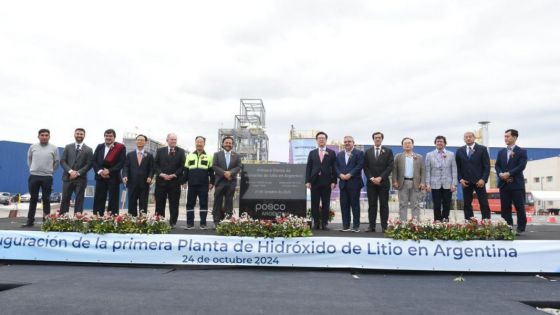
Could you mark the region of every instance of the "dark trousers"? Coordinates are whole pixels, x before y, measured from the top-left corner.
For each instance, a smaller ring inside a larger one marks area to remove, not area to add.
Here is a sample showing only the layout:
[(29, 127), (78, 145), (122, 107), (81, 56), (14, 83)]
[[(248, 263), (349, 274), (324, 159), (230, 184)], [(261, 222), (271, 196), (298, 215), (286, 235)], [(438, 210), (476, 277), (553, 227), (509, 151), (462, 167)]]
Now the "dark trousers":
[(171, 225), (176, 225), (178, 217), (179, 207), (179, 201), (181, 193), (181, 185), (177, 179), (169, 181), (157, 181), (155, 190), (156, 212), (158, 215), (165, 217), (165, 210), (167, 198), (169, 201), (169, 210), (170, 216), (169, 221)]
[(311, 210), (315, 228), (323, 227), (327, 227), (330, 209), (331, 186), (329, 184), (325, 186), (323, 185), (312, 185), (311, 190)]
[(43, 213), (43, 218), (50, 214), (50, 196), (52, 191), (53, 177), (51, 176), (44, 176), (30, 175), (28, 179), (28, 187), (30, 195), (30, 200), (27, 223), (33, 223), (35, 219), (35, 215), (38, 201), (39, 190), (41, 190), (42, 195)]
[(360, 225), (360, 196), (361, 188), (356, 188), (350, 189), (349, 187), (345, 187), (340, 190), (340, 205), (342, 217), (343, 228), (347, 229), (350, 227), (351, 219), (350, 209), (351, 207), (352, 216), (353, 228), (358, 229)]
[(63, 187), (61, 204), (60, 209), (60, 214), (69, 213), (70, 203), (73, 194), (75, 194), (74, 213), (83, 212), (84, 197), (84, 193), (87, 185), (87, 178), (78, 178), (73, 180), (63, 181)]
[(93, 214), (103, 215), (105, 211), (105, 203), (107, 199), (107, 195), (109, 200), (108, 203), (107, 211), (114, 215), (119, 215), (120, 189), (120, 180), (118, 176), (111, 175), (110, 179), (97, 179), (96, 182), (93, 207)]
[(487, 192), (485, 187), (479, 188), (474, 184), (471, 184), (466, 187), (463, 187), (464, 207), (464, 211), (465, 221), (475, 216), (474, 215), (472, 205), (473, 195), (473, 191), (476, 191), (479, 203), (482, 216), (482, 219), (491, 219), (491, 214), (488, 202)]
[(371, 229), (375, 229), (378, 209), (378, 202), (379, 200), (380, 217), (382, 229), (386, 230), (389, 214), (389, 186), (381, 185), (382, 186), (368, 184), (367, 186), (368, 206), (369, 204), (368, 210), (369, 226)]
[(187, 225), (194, 225), (194, 208), (196, 204), (197, 196), (199, 201), (200, 215), (200, 225), (206, 225), (206, 222), (208, 210), (208, 185), (194, 185), (188, 187), (186, 208), (187, 210), (186, 217), (187, 215)]
[(521, 189), (518, 190), (500, 189), (501, 213), (501, 217), (509, 224), (507, 225), (513, 226), (512, 211), (512, 202), (515, 207), (517, 214), (517, 230), (521, 232), (525, 231), (527, 221), (525, 207), (525, 190)]
[(224, 219), (226, 215), (231, 216), (233, 212), (233, 199), (235, 191), (236, 186), (228, 183), (223, 183), (215, 187), (214, 198), (214, 204), (212, 213), (214, 222), (217, 223)]
[(449, 215), (450, 211), (451, 201), (452, 194), (450, 189), (438, 188), (440, 189), (432, 189), (432, 193), (434, 216), (434, 220), (437, 221), (449, 220)]
[(148, 200), (150, 185), (146, 183), (142, 183), (128, 188), (128, 213), (134, 216), (138, 216), (138, 206), (140, 211), (147, 213), (148, 204)]

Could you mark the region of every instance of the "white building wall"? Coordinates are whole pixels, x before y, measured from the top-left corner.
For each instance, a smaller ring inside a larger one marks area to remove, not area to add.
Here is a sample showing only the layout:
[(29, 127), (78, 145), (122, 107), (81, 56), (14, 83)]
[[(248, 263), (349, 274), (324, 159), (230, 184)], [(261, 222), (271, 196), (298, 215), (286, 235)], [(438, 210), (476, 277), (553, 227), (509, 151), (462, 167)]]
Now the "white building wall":
[[(529, 161), (525, 170), (524, 173), (526, 180), (526, 191), (560, 191), (560, 157), (553, 157), (544, 159)], [(560, 202), (552, 202), (550, 201), (543, 204), (542, 202), (537, 202), (538, 209), (556, 208), (560, 208)]]

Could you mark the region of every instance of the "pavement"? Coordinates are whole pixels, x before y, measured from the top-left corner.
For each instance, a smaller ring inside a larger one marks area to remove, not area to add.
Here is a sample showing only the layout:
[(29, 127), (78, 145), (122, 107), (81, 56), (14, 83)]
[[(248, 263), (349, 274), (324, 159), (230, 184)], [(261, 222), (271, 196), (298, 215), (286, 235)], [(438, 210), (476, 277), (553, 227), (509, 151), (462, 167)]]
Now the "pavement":
[(466, 274), (461, 283), (455, 280), (462, 275), (453, 273), (369, 272), (319, 270), (236, 268), (176, 269), (162, 268), (129, 268), (82, 266), (34, 265), (0, 265), (0, 288), (18, 287), (0, 292), (1, 313), (5, 315), (14, 314), (308, 314), (518, 314), (544, 314), (521, 301), (545, 305), (560, 301), (560, 278), (535, 275)]

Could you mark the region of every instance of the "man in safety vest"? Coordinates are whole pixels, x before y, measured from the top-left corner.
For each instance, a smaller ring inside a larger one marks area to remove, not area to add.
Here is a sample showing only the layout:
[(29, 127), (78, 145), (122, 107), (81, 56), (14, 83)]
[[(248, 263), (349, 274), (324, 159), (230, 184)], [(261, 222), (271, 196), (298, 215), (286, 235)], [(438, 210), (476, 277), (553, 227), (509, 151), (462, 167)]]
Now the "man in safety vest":
[(206, 222), (208, 210), (208, 196), (209, 190), (212, 190), (214, 181), (214, 173), (212, 169), (213, 161), (213, 155), (207, 155), (204, 150), (206, 138), (198, 135), (195, 139), (195, 144), (196, 150), (188, 155), (186, 159), (185, 167), (187, 174), (188, 187), (186, 208), (187, 210), (187, 225), (185, 229), (189, 230), (194, 228), (194, 209), (195, 208), (197, 196), (199, 201), (200, 217), (200, 228), (204, 230), (207, 228)]

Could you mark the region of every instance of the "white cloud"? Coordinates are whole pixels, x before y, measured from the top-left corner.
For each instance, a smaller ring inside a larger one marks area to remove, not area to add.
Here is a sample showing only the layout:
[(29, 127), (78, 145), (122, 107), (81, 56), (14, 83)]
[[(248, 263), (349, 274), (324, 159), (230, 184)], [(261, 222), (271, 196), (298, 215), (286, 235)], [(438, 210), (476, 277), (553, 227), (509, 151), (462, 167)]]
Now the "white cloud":
[(288, 160), (288, 135), (291, 124), (302, 130), (323, 129), (335, 140), (351, 133), (359, 143), (370, 143), (373, 130), (384, 130), (387, 143), (398, 143), (403, 136), (413, 136), (418, 144), (431, 144), (436, 134), (445, 134), (452, 145), (461, 144), (463, 131), (475, 129), (479, 120), (490, 120), (491, 145), (502, 145), (502, 131), (512, 127), (521, 130), (520, 144), (527, 146), (557, 147), (560, 85), (559, 1), (421, 1), (393, 1), (381, 3), (368, 1), (275, 1), (136, 2), (17, 1), (0, 4), (0, 106), (9, 112), (9, 119), (4, 119), (0, 139), (33, 142), (38, 128), (49, 127), (52, 131), (52, 141), (59, 145), (72, 141), (72, 130), (80, 125), (87, 129), (89, 144), (101, 142), (103, 129), (115, 128), (119, 136), (128, 131), (140, 131), (162, 140), (169, 131), (177, 132), (181, 143), (191, 147), (195, 135), (207, 135), (209, 150), (216, 149), (218, 127), (233, 127), (234, 115), (238, 114), (240, 98), (263, 98), (267, 113), (267, 128), (271, 142), (271, 157), (276, 160)]

